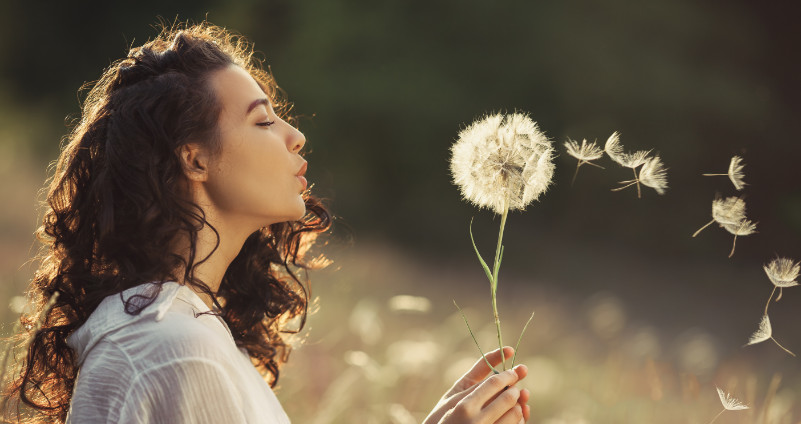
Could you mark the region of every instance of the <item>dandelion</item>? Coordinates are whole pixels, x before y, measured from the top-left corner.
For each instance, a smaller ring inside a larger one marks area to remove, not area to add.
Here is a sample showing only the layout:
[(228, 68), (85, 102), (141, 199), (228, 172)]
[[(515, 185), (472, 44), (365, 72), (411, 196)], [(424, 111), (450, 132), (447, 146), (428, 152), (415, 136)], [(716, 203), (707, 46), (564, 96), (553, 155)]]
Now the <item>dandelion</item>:
[(729, 258), (733, 256), (735, 249), (737, 237), (749, 235), (756, 232), (756, 223), (746, 219), (745, 210), (746, 204), (742, 198), (733, 196), (723, 199), (715, 199), (712, 203), (712, 215), (713, 219), (695, 232), (691, 237), (696, 237), (699, 233), (710, 225), (716, 222), (722, 227), (734, 235), (733, 243)]
[(474, 250), (491, 286), (491, 296), (499, 346), (502, 350), (503, 345), (496, 299), (499, 270), (503, 254), (502, 239), (509, 210), (521, 210), (541, 195), (551, 183), (554, 171), (553, 157), (554, 153), (550, 140), (539, 130), (538, 126), (527, 114), (515, 113), (506, 115), (498, 114), (489, 115), (475, 122), (462, 131), (451, 149), (452, 154), (450, 166), (454, 183), (459, 187), (464, 198), (480, 208), (487, 208), (502, 216), (492, 270), (480, 255), (473, 238), (471, 221), (470, 235)]
[(730, 224), (732, 223), (722, 223), (721, 226), (729, 232), (734, 235), (734, 237), (731, 251), (728, 257), (731, 258), (735, 251), (736, 241), (738, 236), (745, 236), (750, 235), (756, 232), (756, 223), (746, 219), (742, 219), (739, 223)]
[(749, 409), (749, 407), (738, 400), (729, 394), (725, 393), (722, 389), (716, 387), (719, 397), (724, 409), (717, 414), (708, 424), (711, 424), (724, 412), (728, 410), (733, 411)]
[(781, 299), (783, 288), (790, 287), (798, 285), (797, 279), (801, 270), (801, 265), (790, 259), (784, 258), (777, 258), (763, 267), (768, 277), (774, 286), (773, 290), (766, 304), (765, 315), (767, 315), (769, 304), (778, 287), (779, 293), (775, 301), (777, 302)]
[(648, 158), (641, 168), (639, 175), (639, 179), (642, 184), (656, 190), (658, 194), (663, 195), (667, 186), (666, 168), (665, 168), (658, 155), (652, 158)]
[(727, 174), (701, 174), (704, 176), (728, 176), (737, 191), (742, 190), (745, 184), (743, 179), (744, 177), (743, 171), (744, 165), (741, 157), (734, 155), (731, 160)]
[(721, 226), (724, 224), (734, 224), (742, 221), (745, 217), (745, 201), (741, 198), (732, 196), (724, 199), (715, 199), (712, 203), (712, 220), (703, 226), (692, 235), (692, 237), (696, 237), (699, 233), (713, 223), (718, 222)]
[(539, 130), (538, 125), (525, 114), (515, 113), (507, 115), (493, 114), (475, 122), (460, 132), (459, 137), (452, 147), (452, 157), (450, 166), (454, 183), (459, 187), (464, 198), (480, 208), (487, 208), (502, 216), (506, 210), (520, 210), (539, 197), (550, 185), (554, 171), (552, 142)]
[(619, 191), (628, 187), (636, 184), (639, 198), (641, 197), (640, 178), (637, 173), (636, 168), (645, 164), (648, 159), (650, 151), (637, 151), (633, 153), (626, 153), (619, 141), (620, 133), (614, 132), (607, 140), (605, 146), (605, 151), (612, 160), (624, 167), (631, 168), (634, 174), (634, 180), (622, 181), (623, 186), (612, 190), (613, 191)]
[(795, 357), (796, 355), (792, 352), (787, 349), (778, 342), (772, 335), (772, 329), (768, 315), (763, 315), (763, 316), (759, 324), (758, 328), (750, 337), (747, 344), (745, 346), (751, 345), (763, 342), (770, 339), (774, 341), (774, 343), (786, 352)]
[(663, 195), (667, 186), (667, 181), (666, 170), (659, 156), (655, 156), (646, 158), (638, 174), (635, 169), (635, 179), (620, 182), (622, 186), (611, 190), (614, 191), (620, 191), (633, 185), (637, 184), (638, 188), (638, 197), (641, 196), (639, 185), (640, 183), (644, 185), (655, 189), (659, 195)]
[(581, 165), (586, 164), (594, 166), (603, 169), (603, 167), (590, 161), (599, 159), (603, 156), (604, 150), (602, 149), (593, 142), (588, 144), (586, 139), (583, 139), (581, 145), (579, 146), (578, 142), (569, 139), (564, 144), (567, 150), (568, 154), (579, 160), (578, 161), (571, 185), (573, 184), (577, 176), (577, 174)]

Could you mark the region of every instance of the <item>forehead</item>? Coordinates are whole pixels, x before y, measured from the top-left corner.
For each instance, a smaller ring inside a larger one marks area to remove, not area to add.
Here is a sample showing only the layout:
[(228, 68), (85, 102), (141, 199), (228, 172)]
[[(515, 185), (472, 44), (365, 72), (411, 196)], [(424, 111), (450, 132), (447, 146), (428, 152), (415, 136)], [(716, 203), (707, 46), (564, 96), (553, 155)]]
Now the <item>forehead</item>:
[(237, 65), (231, 65), (213, 73), (210, 77), (210, 84), (220, 102), (223, 114), (238, 114), (243, 116), (247, 114), (249, 106), (257, 99), (268, 97), (252, 76), (245, 70)]

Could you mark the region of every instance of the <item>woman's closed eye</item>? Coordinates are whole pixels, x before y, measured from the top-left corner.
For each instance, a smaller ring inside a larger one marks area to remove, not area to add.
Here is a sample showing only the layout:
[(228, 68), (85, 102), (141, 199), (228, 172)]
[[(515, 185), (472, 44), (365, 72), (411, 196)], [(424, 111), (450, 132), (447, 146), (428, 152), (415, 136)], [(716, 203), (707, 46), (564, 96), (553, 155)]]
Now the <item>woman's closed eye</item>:
[(266, 121), (264, 122), (260, 122), (256, 124), (263, 127), (268, 127), (274, 124), (276, 122), (274, 121)]

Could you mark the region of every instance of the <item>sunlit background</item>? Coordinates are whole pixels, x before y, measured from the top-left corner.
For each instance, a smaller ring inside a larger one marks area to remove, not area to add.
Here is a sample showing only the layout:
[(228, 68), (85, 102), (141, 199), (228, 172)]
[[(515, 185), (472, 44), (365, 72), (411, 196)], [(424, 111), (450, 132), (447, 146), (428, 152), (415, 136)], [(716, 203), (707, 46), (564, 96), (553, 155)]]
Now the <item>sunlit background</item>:
[[(318, 307), (282, 376), (278, 395), (294, 423), (419, 423), (448, 387), (479, 355), (452, 302), (462, 305), (484, 349), (492, 349), (494, 336), (488, 284), (474, 256), (467, 231), (471, 217), (479, 249), (492, 255), (499, 219), (462, 201), (448, 174), (449, 147), (463, 127), (489, 111), (528, 111), (559, 148), (553, 188), (525, 212), (509, 215), (498, 303), (506, 342), (513, 343), (532, 310), (536, 313), (519, 350), (531, 373), (522, 385), (532, 392), (533, 423), (707, 423), (722, 409), (715, 387), (728, 391), (753, 408), (723, 413), (717, 423), (801, 423), (801, 367), (771, 341), (743, 348), (759, 321), (772, 286), (761, 267), (778, 255), (801, 260), (801, 4), (795, 2), (657, 0), (589, 2), (572, 1), (264, 0), (140, 1), (136, 2), (0, 2), (0, 318), (6, 336), (24, 305), (23, 293), (33, 271), (27, 262), (38, 249), (32, 234), (41, 215), (36, 197), (69, 124), (79, 115), (79, 86), (100, 76), (102, 69), (157, 33), (158, 16), (167, 22), (206, 19), (250, 38), (292, 101), (308, 141), (309, 179), (339, 217), (326, 248), (335, 265), (311, 276)], [(609, 191), (631, 174), (605, 158), (598, 162), (607, 169), (584, 167), (571, 187), (575, 162), (561, 146), (568, 138), (602, 142), (617, 130), (626, 149), (654, 149), (666, 162), (670, 187), (664, 197), (647, 188), (639, 200), (634, 189)], [(725, 177), (704, 177), (700, 174), (725, 172), (733, 154), (744, 157), (748, 217), (758, 222), (756, 234), (738, 239), (735, 255), (727, 259), (733, 236), (715, 225), (691, 237), (710, 217), (712, 198), (738, 194)], [(770, 312), (775, 338), (790, 350), (801, 354), (801, 289), (788, 288)]]

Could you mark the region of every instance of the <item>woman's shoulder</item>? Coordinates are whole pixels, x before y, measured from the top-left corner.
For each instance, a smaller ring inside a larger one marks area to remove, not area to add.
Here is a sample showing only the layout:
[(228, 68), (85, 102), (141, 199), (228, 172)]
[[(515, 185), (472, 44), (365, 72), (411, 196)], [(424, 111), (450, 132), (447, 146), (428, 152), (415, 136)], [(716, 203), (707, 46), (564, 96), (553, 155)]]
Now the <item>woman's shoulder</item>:
[(137, 314), (130, 314), (125, 310), (127, 301), (138, 301), (153, 294), (153, 285), (142, 285), (105, 299), (84, 324), (69, 337), (68, 342), (78, 355), (78, 363), (84, 367), (88, 361), (94, 362), (112, 360), (118, 357), (127, 359), (131, 367), (139, 370), (162, 363), (190, 357), (198, 357), (216, 360), (225, 360), (238, 351), (228, 328), (220, 317), (209, 313), (208, 307), (187, 287), (168, 282), (164, 283), (154, 300)]

